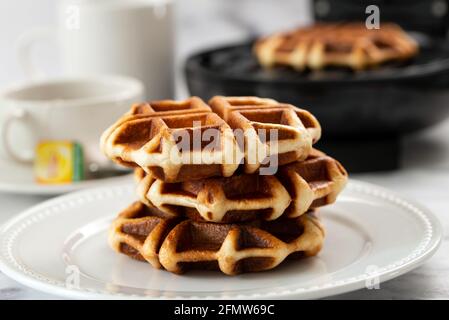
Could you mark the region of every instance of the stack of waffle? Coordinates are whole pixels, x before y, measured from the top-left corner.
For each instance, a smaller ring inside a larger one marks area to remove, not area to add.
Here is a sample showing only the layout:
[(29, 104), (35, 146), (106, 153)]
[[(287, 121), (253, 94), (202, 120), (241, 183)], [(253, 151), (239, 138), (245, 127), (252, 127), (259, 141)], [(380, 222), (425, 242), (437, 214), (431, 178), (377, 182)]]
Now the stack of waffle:
[(316, 208), (333, 203), (347, 182), (347, 172), (337, 161), (311, 147), (321, 137), (320, 124), (308, 111), (270, 99), (251, 97), (226, 97), (216, 96), (207, 104), (195, 96), (184, 101), (159, 101), (135, 105), (103, 134), (101, 144), (104, 153), (112, 160), (126, 166), (134, 167), (139, 201), (132, 204), (118, 215), (111, 226), (109, 241), (113, 249), (135, 259), (146, 261), (156, 268), (163, 268), (171, 272), (180, 273), (192, 269), (208, 269), (219, 270), (228, 275), (272, 269), (286, 259), (317, 255), (321, 248), (324, 238), (324, 230), (317, 215)]

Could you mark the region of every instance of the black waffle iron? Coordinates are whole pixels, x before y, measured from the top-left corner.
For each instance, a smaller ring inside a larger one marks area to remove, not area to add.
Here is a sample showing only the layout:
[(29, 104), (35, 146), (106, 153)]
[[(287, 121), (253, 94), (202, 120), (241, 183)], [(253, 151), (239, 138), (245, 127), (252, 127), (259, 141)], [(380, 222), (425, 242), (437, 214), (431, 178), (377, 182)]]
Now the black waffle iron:
[[(381, 20), (385, 17), (405, 27), (420, 44), (420, 53), (415, 59), (404, 64), (388, 64), (376, 69), (358, 72), (338, 68), (304, 73), (299, 73), (285, 67), (263, 70), (258, 64), (251, 50), (253, 41), (209, 50), (190, 57), (186, 64), (187, 83), (191, 94), (207, 99), (215, 95), (252, 95), (271, 98), (308, 109), (318, 118), (323, 128), (323, 137), (317, 147), (341, 160), (350, 172), (386, 170), (398, 168), (401, 149), (401, 136), (434, 125), (449, 116), (449, 45), (445, 38), (448, 18), (446, 1), (418, 1), (408, 0), (406, 6), (404, 1), (370, 1), (380, 7)], [(361, 1), (335, 0), (318, 0), (314, 2), (316, 19), (326, 21), (351, 21), (365, 19), (365, 5), (360, 5)]]

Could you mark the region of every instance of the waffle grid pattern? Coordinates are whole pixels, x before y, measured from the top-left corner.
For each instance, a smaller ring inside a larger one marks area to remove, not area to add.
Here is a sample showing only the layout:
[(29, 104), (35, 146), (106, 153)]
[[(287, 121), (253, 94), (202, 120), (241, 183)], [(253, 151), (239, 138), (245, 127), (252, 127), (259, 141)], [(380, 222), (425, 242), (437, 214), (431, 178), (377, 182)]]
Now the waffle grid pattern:
[(268, 68), (277, 65), (290, 66), (297, 70), (302, 71), (306, 69), (317, 70), (330, 66), (342, 66), (351, 68), (355, 70), (360, 70), (379, 65), (391, 61), (404, 61), (416, 55), (418, 51), (418, 44), (397, 25), (388, 23), (381, 24), (380, 29), (367, 29), (364, 24), (356, 23), (341, 23), (339, 24), (319, 24), (284, 33), (275, 34), (259, 40), (254, 47), (254, 51), (261, 65)]
[[(318, 140), (321, 134), (321, 127), (313, 115), (306, 111), (287, 104), (281, 104), (273, 100), (254, 97), (233, 98), (215, 97), (210, 101), (210, 106), (197, 97), (192, 97), (184, 101), (159, 101), (135, 105), (130, 111), (104, 132), (101, 139), (101, 147), (104, 154), (114, 161), (127, 166), (143, 168), (146, 172), (150, 172), (157, 178), (166, 182), (179, 182), (217, 176), (231, 177), (243, 162), (245, 173), (254, 173), (276, 158), (276, 166), (303, 159), (308, 155), (314, 142)], [(272, 132), (276, 132), (276, 138), (271, 138)]]
[(284, 215), (290, 218), (298, 217), (310, 209), (315, 208), (333, 203), (346, 184), (348, 174), (338, 161), (314, 149), (312, 153), (305, 161), (300, 161), (281, 167), (279, 173), (274, 176), (270, 176), (242, 174), (228, 178), (212, 178), (174, 184), (166, 183), (137, 168), (135, 175), (138, 184), (137, 193), (141, 201), (149, 206), (153, 206), (173, 217), (186, 216), (193, 220), (202, 221), (208, 221), (220, 223), (238, 222), (257, 219), (274, 220)]
[(195, 222), (191, 220), (178, 220), (170, 218), (162, 218), (155, 208), (150, 208), (137, 201), (122, 212), (111, 226), (109, 240), (111, 247), (119, 253), (123, 253), (135, 259), (149, 262), (154, 268), (162, 268), (174, 273), (182, 273), (191, 269), (204, 269), (219, 270), (228, 275), (233, 275), (246, 272), (253, 272), (271, 269), (277, 266), (289, 256), (314, 256), (320, 251), (324, 238), (324, 229), (319, 220), (312, 212), (295, 219), (290, 219), (266, 223), (258, 221), (251, 224), (219, 224)]

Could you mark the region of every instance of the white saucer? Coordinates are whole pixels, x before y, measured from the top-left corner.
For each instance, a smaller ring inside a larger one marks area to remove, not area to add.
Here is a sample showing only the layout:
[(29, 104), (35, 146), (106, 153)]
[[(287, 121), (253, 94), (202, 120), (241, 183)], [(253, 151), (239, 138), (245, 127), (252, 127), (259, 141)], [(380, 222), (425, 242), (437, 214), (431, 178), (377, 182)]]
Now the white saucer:
[(79, 190), (107, 185), (122, 183), (127, 183), (131, 180), (130, 175), (124, 175), (102, 179), (88, 180), (66, 184), (52, 185), (39, 184), (35, 182), (33, 170), (32, 166), (16, 164), (0, 159), (0, 192), (4, 192), (20, 194), (45, 195), (57, 195)]
[[(439, 222), (432, 213), (411, 201), (406, 200), (390, 191), (368, 184), (352, 181), (336, 203), (320, 211), (327, 230), (327, 236), (323, 250), (317, 257), (290, 261), (271, 271), (230, 277), (217, 272), (203, 271), (191, 272), (181, 276), (154, 269), (145, 263), (132, 260), (111, 250), (107, 243), (107, 228), (112, 218), (135, 199), (134, 186), (130, 185), (81, 191), (50, 200), (28, 210), (5, 224), (0, 230), (0, 269), (8, 276), (26, 285), (45, 292), (71, 298), (141, 298), (153, 299), (168, 298), (232, 298), (236, 299), (257, 298), (318, 298), (355, 290), (394, 278), (417, 267), (435, 252), (442, 238), (442, 230)], [(76, 276), (79, 270), (79, 286)]]

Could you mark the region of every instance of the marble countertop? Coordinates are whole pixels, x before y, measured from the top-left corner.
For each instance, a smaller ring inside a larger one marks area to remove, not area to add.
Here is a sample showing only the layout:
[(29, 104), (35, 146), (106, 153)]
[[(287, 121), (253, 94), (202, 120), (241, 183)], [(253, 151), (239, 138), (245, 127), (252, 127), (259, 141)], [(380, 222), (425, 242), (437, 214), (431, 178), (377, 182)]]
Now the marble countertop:
[[(353, 178), (370, 182), (392, 189), (404, 195), (415, 199), (434, 211), (441, 221), (445, 230), (449, 230), (449, 121), (430, 130), (409, 137), (403, 141), (404, 152), (402, 169), (394, 172), (373, 174), (353, 175)], [(436, 254), (422, 266), (400, 277), (381, 284), (379, 290), (361, 290), (333, 297), (339, 299), (449, 299), (449, 237), (446, 232), (442, 245)], [(58, 297), (48, 295), (23, 286), (0, 273), (0, 299), (58, 299)], [(15, 215), (25, 209), (46, 199), (45, 197), (0, 194), (0, 202), (2, 207), (0, 215), (0, 223)]]

